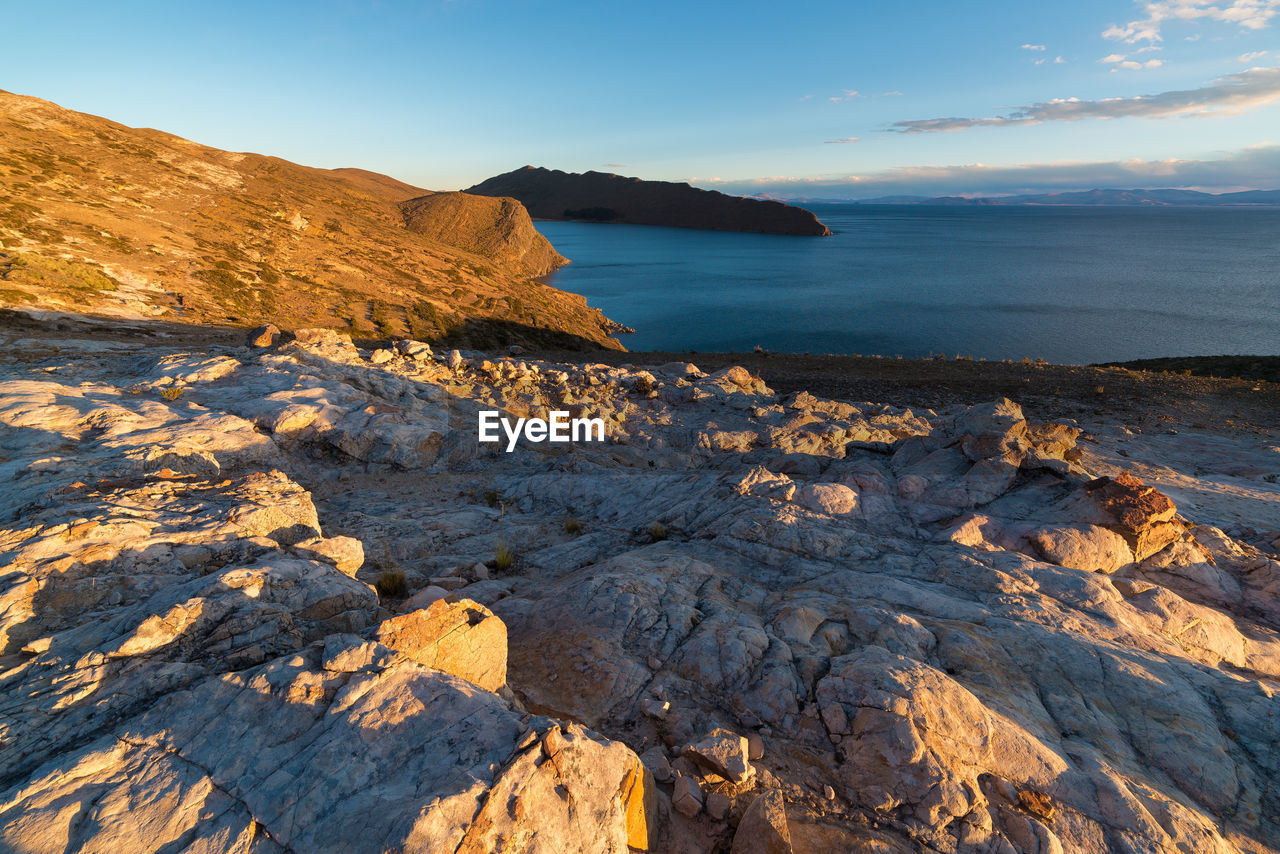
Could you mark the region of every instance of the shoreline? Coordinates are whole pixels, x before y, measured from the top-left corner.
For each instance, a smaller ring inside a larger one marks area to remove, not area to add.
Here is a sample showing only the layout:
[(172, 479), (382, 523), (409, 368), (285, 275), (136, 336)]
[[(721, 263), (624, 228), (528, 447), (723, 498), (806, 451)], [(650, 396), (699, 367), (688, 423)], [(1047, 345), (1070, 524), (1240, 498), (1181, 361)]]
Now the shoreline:
[[(891, 357), (767, 353), (577, 350), (526, 347), (524, 357), (583, 363), (655, 365), (676, 361), (690, 362), (709, 372), (737, 364), (762, 377), (773, 390), (784, 393), (804, 391), (823, 397), (853, 401), (878, 400), (916, 408), (937, 409), (957, 403), (969, 405), (1001, 397), (1015, 399), (1034, 419), (1115, 417), (1141, 431), (1194, 430), (1275, 437), (1280, 398), (1280, 356), (1173, 357), (1116, 364), (1064, 365), (1042, 362), (912, 359)], [(27, 338), (47, 341), (61, 339), (131, 340), (163, 346), (239, 346), (248, 328), (201, 325), (159, 320), (60, 316), (39, 318), (15, 310), (0, 310), (0, 331), (8, 341), (4, 362), (25, 361), (28, 355), (11, 347)], [(386, 339), (356, 339), (361, 346), (382, 346)], [(1204, 375), (1219, 369), (1232, 371), (1228, 377)], [(506, 348), (489, 348), (496, 358)], [(454, 346), (433, 341), (434, 348)]]

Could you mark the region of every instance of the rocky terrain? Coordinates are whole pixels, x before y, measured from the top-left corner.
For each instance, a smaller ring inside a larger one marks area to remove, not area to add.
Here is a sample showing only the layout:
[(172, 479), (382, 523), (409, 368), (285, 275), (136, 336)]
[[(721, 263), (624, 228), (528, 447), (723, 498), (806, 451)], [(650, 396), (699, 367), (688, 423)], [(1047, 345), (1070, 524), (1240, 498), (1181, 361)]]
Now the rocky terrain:
[(566, 261), (537, 233), (520, 203), (452, 193), (434, 194), (384, 176), (355, 169), (319, 170), (264, 155), (221, 151), (155, 130), (131, 128), (34, 98), (0, 91), (0, 305), (106, 316), (245, 326), (263, 319), (287, 325), (333, 326), (361, 337), (407, 335), (474, 346), (527, 345), (621, 348), (610, 334), (616, 328), (580, 297), (531, 281)]
[[(1275, 432), (1147, 431), (1103, 411), (1032, 420), (1009, 398), (928, 409), (775, 392), (741, 366), (706, 372), (687, 362), (607, 365), (435, 348), (407, 339), (361, 349), (330, 329), (255, 335), (256, 346), (84, 334), (11, 325), (0, 362), (0, 849), (22, 851), (237, 851), (1248, 852), (1280, 851), (1280, 453)], [(520, 417), (561, 409), (606, 420), (608, 442), (501, 446), (476, 442), (479, 409)]]
[(467, 189), (466, 193), (490, 196), (507, 196), (520, 200), (534, 217), (553, 220), (576, 220), (795, 235), (826, 236), (832, 232), (809, 211), (777, 201), (745, 198), (695, 188), (686, 183), (651, 181), (592, 171), (577, 173), (529, 166), (491, 178)]

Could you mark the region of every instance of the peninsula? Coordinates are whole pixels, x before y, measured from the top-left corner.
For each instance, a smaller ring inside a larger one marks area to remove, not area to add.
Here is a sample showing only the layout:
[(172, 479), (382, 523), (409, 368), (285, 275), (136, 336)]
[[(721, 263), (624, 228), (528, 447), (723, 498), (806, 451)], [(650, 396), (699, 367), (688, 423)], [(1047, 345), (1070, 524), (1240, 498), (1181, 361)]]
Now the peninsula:
[(520, 201), (534, 218), (669, 226), (674, 227), (792, 235), (825, 236), (832, 232), (809, 211), (782, 202), (739, 197), (693, 187), (686, 183), (651, 181), (600, 172), (572, 173), (527, 165), (520, 169), (490, 178), (463, 191), (475, 195), (512, 197)]

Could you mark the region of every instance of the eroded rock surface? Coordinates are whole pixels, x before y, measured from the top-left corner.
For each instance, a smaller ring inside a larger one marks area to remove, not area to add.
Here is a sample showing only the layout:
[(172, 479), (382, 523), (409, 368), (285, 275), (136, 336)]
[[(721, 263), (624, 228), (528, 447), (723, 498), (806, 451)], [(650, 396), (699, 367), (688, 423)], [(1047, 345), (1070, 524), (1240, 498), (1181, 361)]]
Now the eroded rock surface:
[[(1012, 400), (940, 413), (774, 393), (740, 367), (706, 375), (690, 364), (608, 368), (389, 345), (366, 351), (330, 331), (271, 348), (96, 350), (0, 367), (0, 697), (0, 846), (25, 850), (268, 850), (578, 851), (843, 850), (969, 852), (1280, 851), (1280, 562), (1273, 546), (1280, 490), (1265, 474), (1212, 477), (1213, 462), (1263, 453), (1243, 444), (1196, 444), (1194, 469), (1167, 442), (1142, 444), (1107, 424), (1029, 424)], [(606, 421), (605, 443), (478, 444), (477, 411), (525, 417), (557, 409)]]

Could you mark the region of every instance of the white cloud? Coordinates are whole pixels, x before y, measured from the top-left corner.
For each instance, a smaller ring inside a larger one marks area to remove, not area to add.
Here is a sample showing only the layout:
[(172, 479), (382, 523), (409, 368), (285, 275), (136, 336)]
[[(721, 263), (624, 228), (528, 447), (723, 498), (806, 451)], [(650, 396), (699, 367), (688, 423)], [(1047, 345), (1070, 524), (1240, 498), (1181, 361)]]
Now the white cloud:
[(857, 90), (843, 90), (841, 94), (836, 96), (832, 96), (827, 99), (831, 102), (838, 102), (853, 98), (865, 97)]
[(835, 139), (824, 141), (828, 144), (850, 144), (859, 142), (859, 137), (848, 137), (846, 138)]
[(1245, 53), (1239, 56), (1237, 59), (1241, 64), (1249, 64), (1258, 59), (1267, 55), (1270, 52), (1266, 50), (1259, 50)]
[(1111, 71), (1124, 70), (1137, 70), (1155, 68), (1161, 67), (1164, 64), (1162, 60), (1154, 59), (1143, 62), (1128, 59), (1125, 55), (1117, 54), (1112, 54), (1099, 60), (1100, 63), (1108, 64), (1112, 65)]
[(1046, 51), (1046, 46), (1041, 44), (1031, 44), (1027, 43), (1020, 46), (1020, 48), (1024, 50), (1035, 51)]
[(1249, 69), (1220, 78), (1199, 89), (1170, 91), (1153, 95), (1109, 98), (1100, 100), (1056, 99), (1018, 108), (1008, 115), (988, 118), (962, 118), (956, 117), (894, 122), (889, 130), (909, 134), (960, 130), (973, 127), (1026, 125), (1052, 121), (1074, 121), (1091, 118), (1143, 117), (1147, 118), (1200, 117), (1235, 114), (1280, 100), (1280, 67)]
[(1171, 0), (1137, 0), (1147, 17), (1122, 25), (1111, 25), (1101, 34), (1104, 38), (1132, 43), (1143, 41), (1154, 43), (1162, 40), (1161, 31), (1163, 25), (1170, 21), (1184, 21), (1211, 20), (1235, 25), (1244, 29), (1255, 30), (1265, 28), (1271, 19), (1280, 13), (1280, 0)]
[(1092, 161), (990, 165), (981, 163), (939, 166), (931, 165), (900, 168), (862, 175), (780, 176), (744, 180), (712, 181), (690, 179), (690, 183), (715, 183), (719, 189), (746, 194), (768, 191), (788, 197), (863, 198), (894, 194), (944, 195), (986, 193), (1026, 193), (1111, 187), (1116, 188), (1184, 188), (1220, 192), (1243, 189), (1280, 187), (1280, 143), (1251, 147), (1213, 159), (1187, 159)]
[(900, 91), (895, 90), (891, 90), (883, 93), (882, 94), (883, 97), (901, 96), (904, 94)]
[(1054, 64), (1065, 64), (1066, 62), (1063, 57), (1059, 55), (1054, 60)]
[(1043, 58), (1035, 60), (1033, 64), (1037, 66), (1044, 64), (1047, 61)]

